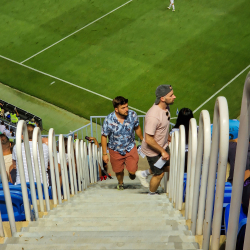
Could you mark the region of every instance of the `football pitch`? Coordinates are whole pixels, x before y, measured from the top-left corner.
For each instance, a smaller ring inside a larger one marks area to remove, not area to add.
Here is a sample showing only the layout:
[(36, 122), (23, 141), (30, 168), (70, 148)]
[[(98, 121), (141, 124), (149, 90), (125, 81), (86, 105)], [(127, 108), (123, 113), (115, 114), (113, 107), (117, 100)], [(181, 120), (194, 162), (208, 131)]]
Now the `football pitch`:
[(197, 119), (202, 109), (207, 109), (212, 117), (214, 105), (216, 97), (221, 95), (226, 97), (228, 101), (230, 118), (235, 118), (240, 114), (240, 110), (244, 81), (250, 69), (250, 0), (244, 0), (212, 0), (208, 1), (202, 0), (175, 1), (176, 12), (168, 11), (169, 1), (157, 0), (73, 0), (69, 1), (55, 0), (31, 0), (13, 1), (2, 0), (1, 4), (0, 27), (1, 32), (0, 47), (0, 82), (65, 109), (73, 113), (89, 119), (90, 115), (106, 115), (113, 111), (111, 100), (116, 96), (121, 95), (129, 99), (129, 105), (135, 109), (138, 114), (144, 114), (152, 105), (155, 99), (155, 88), (161, 84), (171, 84), (177, 97), (175, 103), (171, 108), (172, 117), (176, 116), (176, 109), (187, 107), (194, 111)]

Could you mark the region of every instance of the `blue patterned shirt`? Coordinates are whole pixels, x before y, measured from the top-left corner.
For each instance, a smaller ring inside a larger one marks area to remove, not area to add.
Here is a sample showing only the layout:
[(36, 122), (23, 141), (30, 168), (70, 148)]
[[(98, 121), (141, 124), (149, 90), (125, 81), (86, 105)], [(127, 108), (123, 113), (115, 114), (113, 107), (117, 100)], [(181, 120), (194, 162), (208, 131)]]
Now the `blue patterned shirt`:
[(115, 112), (113, 112), (106, 117), (103, 123), (102, 131), (102, 135), (107, 136), (108, 136), (109, 140), (108, 147), (113, 150), (118, 152), (122, 155), (125, 155), (126, 153), (131, 151), (135, 145), (134, 130), (136, 128), (139, 126), (139, 121), (136, 112), (129, 110), (127, 116), (122, 124), (119, 122), (115, 114)]

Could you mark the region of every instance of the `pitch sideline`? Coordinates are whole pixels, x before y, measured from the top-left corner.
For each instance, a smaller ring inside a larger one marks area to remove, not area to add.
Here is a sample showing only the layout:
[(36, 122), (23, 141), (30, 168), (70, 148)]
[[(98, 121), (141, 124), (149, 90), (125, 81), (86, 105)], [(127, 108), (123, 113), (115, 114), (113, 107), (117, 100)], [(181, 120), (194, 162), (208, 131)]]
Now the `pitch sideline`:
[[(0, 57), (6, 60), (10, 61), (14, 63), (22, 66), (34, 71), (50, 77), (54, 79), (58, 80), (75, 87), (91, 93), (95, 95), (99, 96), (110, 101), (114, 100), (106, 96), (102, 95), (98, 93), (85, 88), (77, 85), (70, 82), (57, 77), (41, 71), (36, 69), (23, 64), (6, 57), (0, 55)], [(140, 110), (130, 106), (128, 107), (143, 114), (146, 114), (146, 112)]]

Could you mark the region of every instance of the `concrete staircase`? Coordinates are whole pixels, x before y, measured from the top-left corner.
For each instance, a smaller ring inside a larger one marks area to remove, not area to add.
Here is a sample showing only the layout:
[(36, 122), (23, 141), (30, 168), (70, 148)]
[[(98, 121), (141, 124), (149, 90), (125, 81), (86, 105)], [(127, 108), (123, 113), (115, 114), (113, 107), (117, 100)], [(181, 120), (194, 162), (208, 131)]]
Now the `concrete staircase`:
[(56, 208), (47, 215), (35, 222), (31, 222), (28, 227), (22, 229), (22, 231), (7, 239), (4, 244), (0, 246), (2, 250), (56, 249), (145, 249), (199, 249), (199, 246), (185, 224), (185, 220), (179, 211), (175, 210), (164, 193), (160, 195), (148, 196), (148, 190), (142, 187), (137, 179), (132, 181), (126, 176), (124, 180), (126, 190), (120, 191), (116, 189), (117, 181), (114, 179), (105, 181), (92, 185), (85, 191), (71, 198), (70, 202), (66, 202)]

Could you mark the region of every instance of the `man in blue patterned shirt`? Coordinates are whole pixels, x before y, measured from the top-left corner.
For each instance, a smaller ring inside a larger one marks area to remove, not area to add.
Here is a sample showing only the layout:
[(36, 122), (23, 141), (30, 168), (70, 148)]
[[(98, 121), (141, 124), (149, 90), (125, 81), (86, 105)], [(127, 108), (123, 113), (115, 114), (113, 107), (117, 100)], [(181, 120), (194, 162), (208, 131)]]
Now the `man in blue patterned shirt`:
[(124, 190), (123, 182), (124, 172), (124, 165), (126, 165), (126, 169), (128, 170), (130, 179), (135, 179), (135, 173), (138, 168), (138, 162), (139, 158), (136, 147), (134, 135), (134, 131), (142, 141), (143, 137), (138, 118), (136, 112), (128, 109), (128, 100), (121, 96), (119, 96), (113, 99), (114, 112), (110, 113), (105, 119), (103, 123), (102, 132), (101, 142), (103, 151), (103, 161), (108, 164), (109, 158), (107, 152), (107, 136), (109, 140), (108, 146), (112, 168), (116, 175), (118, 182), (117, 190)]

